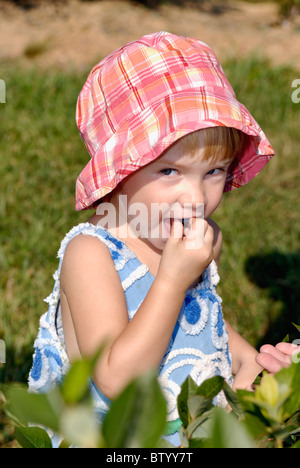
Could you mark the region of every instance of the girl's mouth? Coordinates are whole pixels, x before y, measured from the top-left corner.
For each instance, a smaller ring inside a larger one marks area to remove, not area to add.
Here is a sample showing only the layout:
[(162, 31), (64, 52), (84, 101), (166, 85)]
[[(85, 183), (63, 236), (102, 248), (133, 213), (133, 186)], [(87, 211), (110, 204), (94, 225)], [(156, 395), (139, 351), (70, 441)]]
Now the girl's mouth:
[(188, 228), (190, 222), (190, 218), (165, 218), (164, 221), (163, 225), (166, 227), (167, 231), (165, 233), (164, 231), (164, 236), (169, 237), (171, 232), (174, 221), (177, 220), (181, 222), (183, 226), (184, 229)]
[(184, 228), (187, 228), (189, 224), (190, 218), (183, 218), (182, 217), (181, 222)]
[(182, 224), (184, 228), (187, 228), (189, 224), (190, 220), (190, 218), (169, 218), (168, 220), (170, 224), (171, 228), (173, 224), (175, 219), (179, 220)]

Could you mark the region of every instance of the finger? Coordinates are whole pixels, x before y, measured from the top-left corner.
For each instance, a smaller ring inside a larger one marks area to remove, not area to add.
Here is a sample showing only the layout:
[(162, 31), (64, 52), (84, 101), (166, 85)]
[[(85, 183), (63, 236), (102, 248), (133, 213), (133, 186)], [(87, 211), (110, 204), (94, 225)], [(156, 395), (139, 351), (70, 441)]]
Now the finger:
[(207, 223), (207, 227), (204, 238), (205, 238), (205, 241), (208, 242), (213, 243), (214, 239), (214, 231), (212, 227), (212, 226)]
[(182, 239), (183, 235), (183, 228), (184, 230), (182, 223), (178, 219), (174, 219), (172, 224), (170, 234), (170, 238), (175, 239)]
[(263, 345), (260, 349), (261, 352), (269, 354), (274, 357), (278, 361), (288, 365), (290, 365), (291, 361), (291, 359), (290, 355), (288, 355), (282, 352), (276, 347), (272, 346), (273, 345), (265, 344), (267, 345)]
[(199, 249), (203, 246), (204, 238), (206, 234), (207, 228), (207, 223), (201, 218), (191, 218), (188, 226), (184, 231), (186, 242), (187, 248), (194, 249)]
[(190, 236), (191, 238), (194, 234), (195, 235), (199, 238), (200, 237), (208, 239), (214, 238), (214, 233), (213, 229), (211, 225), (207, 223), (207, 221), (202, 218), (198, 218), (194, 217), (195, 218), (190, 218), (189, 223), (186, 229), (186, 234)]
[(295, 353), (300, 351), (300, 346), (298, 346), (292, 343), (288, 343), (283, 342), (276, 344), (275, 348), (282, 353), (287, 355), (290, 356), (291, 356)]
[(268, 372), (273, 374), (278, 372), (284, 367), (288, 367), (283, 363), (275, 358), (271, 354), (262, 352), (256, 356), (256, 362)]

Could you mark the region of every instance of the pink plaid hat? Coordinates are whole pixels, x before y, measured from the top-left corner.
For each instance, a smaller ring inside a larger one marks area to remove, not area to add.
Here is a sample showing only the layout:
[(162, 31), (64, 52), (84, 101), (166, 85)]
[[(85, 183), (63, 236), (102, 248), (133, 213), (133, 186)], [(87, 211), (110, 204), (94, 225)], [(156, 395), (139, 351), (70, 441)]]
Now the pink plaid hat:
[(176, 36), (167, 32), (159, 32), (142, 37), (137, 41), (132, 42), (112, 53), (93, 68), (78, 98), (76, 113), (76, 119), (79, 131), (85, 143), (91, 158), (77, 179), (76, 188), (76, 209), (80, 210), (92, 207), (97, 201), (110, 192), (128, 175), (157, 158), (176, 140), (191, 132), (208, 127), (223, 126), (232, 127), (240, 130), (251, 137), (251, 142), (238, 160), (229, 169), (224, 192), (246, 184), (259, 172), (274, 155), (274, 151), (261, 129), (246, 108), (238, 102), (221, 66), (212, 50), (204, 43), (194, 39)]

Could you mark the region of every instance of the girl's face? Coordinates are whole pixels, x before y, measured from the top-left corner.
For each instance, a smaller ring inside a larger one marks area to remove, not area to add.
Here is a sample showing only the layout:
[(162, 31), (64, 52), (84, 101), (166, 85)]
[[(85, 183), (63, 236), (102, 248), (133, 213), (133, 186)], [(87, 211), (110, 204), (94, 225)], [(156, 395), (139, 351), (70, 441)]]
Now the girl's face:
[[(162, 249), (170, 233), (170, 229), (174, 218), (180, 218), (184, 224), (190, 217), (203, 217), (207, 219), (217, 208), (222, 198), (228, 168), (232, 160), (213, 163), (202, 158), (203, 150), (201, 146), (192, 153), (183, 151), (180, 144), (175, 144), (160, 157), (131, 175), (121, 182), (118, 194), (125, 195), (129, 224), (134, 225), (139, 236), (147, 239), (157, 248)], [(176, 205), (176, 210), (172, 209)]]

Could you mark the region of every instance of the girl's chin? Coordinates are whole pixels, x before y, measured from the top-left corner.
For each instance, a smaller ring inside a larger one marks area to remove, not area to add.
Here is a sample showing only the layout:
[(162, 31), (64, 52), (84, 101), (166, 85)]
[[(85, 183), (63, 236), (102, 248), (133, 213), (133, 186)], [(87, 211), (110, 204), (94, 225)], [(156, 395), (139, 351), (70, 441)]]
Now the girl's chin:
[(148, 232), (147, 238), (144, 238), (147, 242), (148, 243), (152, 245), (155, 249), (159, 250), (163, 250), (167, 241), (170, 237), (171, 227), (170, 223), (162, 223), (160, 225)]
[(148, 240), (151, 244), (157, 248), (163, 249), (167, 241), (170, 237), (171, 235), (171, 231), (174, 220), (171, 218), (172, 219), (166, 218), (168, 219), (165, 219), (158, 225), (154, 228), (150, 230), (152, 231), (149, 233)]

